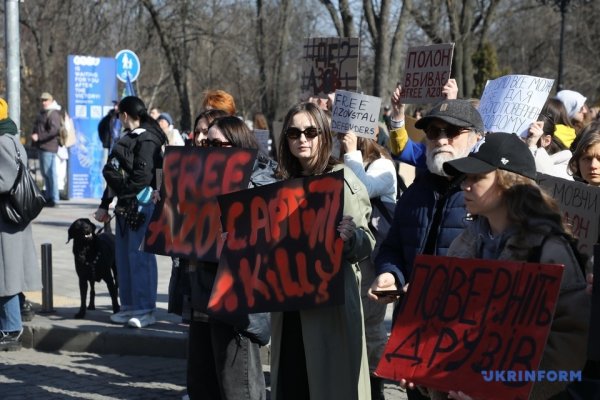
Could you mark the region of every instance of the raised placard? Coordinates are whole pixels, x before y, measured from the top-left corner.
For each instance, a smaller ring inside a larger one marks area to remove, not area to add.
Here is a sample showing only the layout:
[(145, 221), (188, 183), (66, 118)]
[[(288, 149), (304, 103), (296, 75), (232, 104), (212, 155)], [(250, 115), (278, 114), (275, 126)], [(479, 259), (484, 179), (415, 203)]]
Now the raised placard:
[(483, 119), (485, 132), (499, 132), (516, 133), (525, 138), (532, 122), (536, 121), (547, 99), (549, 93), (555, 80), (525, 75), (507, 75), (494, 80), (488, 81), (480, 100), (479, 111)]
[(344, 38), (334, 37), (324, 38), (307, 38), (303, 47), (302, 66), (301, 91), (304, 99), (311, 97), (325, 97), (339, 89), (351, 91), (356, 91), (358, 86), (359, 38)]
[(447, 82), (450, 77), (454, 43), (445, 43), (426, 46), (410, 47), (407, 53), (403, 79), (400, 83), (402, 87), (401, 98), (403, 103), (411, 104), (430, 103), (435, 103), (445, 98), (442, 92), (443, 87)]
[(334, 132), (345, 133), (350, 131), (359, 136), (372, 139), (376, 139), (376, 129), (378, 125), (379, 115), (381, 104), (381, 99), (377, 97), (341, 90), (335, 91), (335, 97), (333, 105), (331, 127)]

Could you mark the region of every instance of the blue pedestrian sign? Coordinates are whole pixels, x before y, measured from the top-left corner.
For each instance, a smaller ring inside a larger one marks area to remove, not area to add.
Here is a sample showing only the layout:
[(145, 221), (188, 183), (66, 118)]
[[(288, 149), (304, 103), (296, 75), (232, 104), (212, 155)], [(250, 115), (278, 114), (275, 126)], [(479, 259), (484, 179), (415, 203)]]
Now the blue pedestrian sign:
[(140, 62), (138, 56), (134, 52), (130, 50), (125, 49), (118, 52), (115, 57), (117, 65), (116, 72), (117, 70), (117, 78), (122, 82), (126, 83), (129, 77), (129, 82), (134, 82), (138, 78), (140, 71)]

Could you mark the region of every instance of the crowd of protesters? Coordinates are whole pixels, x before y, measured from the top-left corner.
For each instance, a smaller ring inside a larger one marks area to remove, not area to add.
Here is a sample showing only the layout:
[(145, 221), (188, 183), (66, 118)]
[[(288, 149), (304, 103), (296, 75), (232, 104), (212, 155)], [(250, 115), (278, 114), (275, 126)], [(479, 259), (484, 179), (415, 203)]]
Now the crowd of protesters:
[[(388, 303), (399, 303), (398, 291), (407, 291), (415, 257), (420, 254), (496, 260), (532, 261), (532, 252), (536, 252), (535, 262), (565, 265), (557, 307), (539, 368), (561, 370), (584, 370), (594, 379), (594, 364), (585, 359), (590, 316), (591, 260), (580, 269), (581, 257), (576, 252), (576, 242), (555, 201), (535, 182), (538, 172), (600, 187), (600, 124), (581, 93), (565, 89), (550, 98), (524, 137), (506, 133), (486, 133), (475, 99), (457, 99), (457, 83), (451, 78), (442, 89), (445, 99), (429, 107), (414, 109), (415, 127), (425, 133), (422, 143), (410, 140), (405, 124), (406, 106), (400, 102), (401, 86), (395, 88), (390, 106), (386, 106), (377, 140), (358, 137), (352, 132), (337, 135), (330, 130), (332, 99), (310, 99), (290, 107), (280, 132), (270, 132), (280, 140), (275, 152), (262, 151), (251, 129), (238, 116), (233, 96), (222, 90), (207, 90), (189, 136), (179, 134), (171, 115), (156, 108), (148, 111), (140, 98), (129, 96), (118, 102), (102, 124), (103, 145), (109, 152), (103, 174), (108, 184), (95, 218), (107, 223), (109, 205), (116, 196), (116, 258), (122, 311), (111, 317), (112, 322), (139, 329), (155, 323), (157, 276), (155, 256), (140, 250), (146, 227), (159, 196), (156, 170), (161, 168), (165, 146), (232, 147), (258, 150), (249, 187), (297, 178), (308, 177), (344, 170), (344, 208), (337, 229), (343, 242), (344, 303), (337, 306), (271, 313), (271, 399), (384, 399), (382, 379), (374, 373), (388, 338), (383, 322)], [(245, 333), (250, 319), (244, 314), (241, 322), (215, 318), (206, 310), (219, 264), (174, 258), (168, 310), (181, 315), (189, 327), (187, 390), (190, 399), (266, 399), (265, 384), (258, 343)], [(471, 399), (459, 386), (446, 394), (401, 380), (409, 399), (446, 398)], [(532, 399), (566, 398), (567, 382), (534, 384)], [(399, 160), (416, 166), (416, 180), (401, 191), (397, 167)], [(57, 199), (50, 168), (46, 168), (49, 201)], [(256, 128), (268, 129), (270, 122), (257, 112)], [(44, 141), (40, 122), (33, 140)], [(0, 307), (0, 329), (6, 317)]]

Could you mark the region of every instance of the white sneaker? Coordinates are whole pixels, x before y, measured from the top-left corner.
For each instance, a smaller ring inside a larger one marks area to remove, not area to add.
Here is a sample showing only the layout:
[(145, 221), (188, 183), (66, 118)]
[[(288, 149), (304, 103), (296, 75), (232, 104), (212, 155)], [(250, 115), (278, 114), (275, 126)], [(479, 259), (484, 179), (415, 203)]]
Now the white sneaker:
[(131, 319), (132, 315), (131, 311), (121, 311), (111, 315), (110, 318), (111, 322), (118, 324), (125, 324)]
[(129, 327), (136, 328), (142, 328), (153, 324), (157, 322), (152, 312), (138, 316), (130, 318), (127, 323)]

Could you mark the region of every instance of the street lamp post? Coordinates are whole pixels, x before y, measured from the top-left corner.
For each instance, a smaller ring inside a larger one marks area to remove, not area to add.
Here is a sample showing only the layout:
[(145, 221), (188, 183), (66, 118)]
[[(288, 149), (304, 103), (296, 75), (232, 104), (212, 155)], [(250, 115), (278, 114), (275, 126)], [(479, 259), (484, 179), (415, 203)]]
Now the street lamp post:
[(576, 7), (579, 3), (584, 4), (590, 2), (590, 0), (538, 0), (543, 4), (552, 6), (556, 10), (560, 12), (561, 16), (560, 38), (559, 47), (558, 79), (557, 80), (557, 91), (563, 90), (563, 71), (564, 41), (564, 37), (565, 23), (566, 15), (570, 7)]

